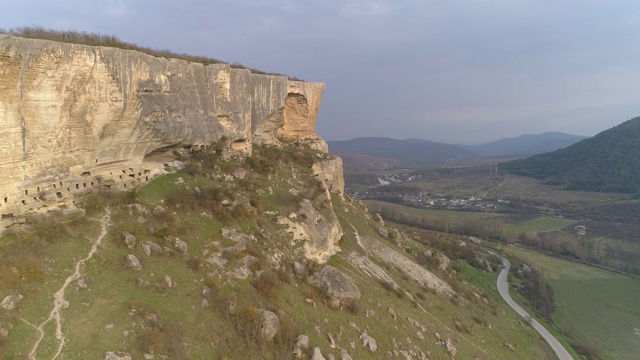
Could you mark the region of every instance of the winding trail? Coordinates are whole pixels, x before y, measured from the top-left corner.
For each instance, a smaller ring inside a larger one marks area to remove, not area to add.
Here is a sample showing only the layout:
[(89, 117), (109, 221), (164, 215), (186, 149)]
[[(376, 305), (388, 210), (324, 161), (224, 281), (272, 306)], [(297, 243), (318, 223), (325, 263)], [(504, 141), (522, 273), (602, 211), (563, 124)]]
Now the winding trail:
[(75, 265), (75, 269), (72, 275), (67, 278), (61, 288), (54, 294), (53, 307), (47, 319), (37, 326), (23, 319), (24, 322), (34, 327), (39, 332), (39, 338), (33, 346), (29, 354), (29, 360), (36, 360), (36, 354), (39, 346), (45, 335), (44, 330), (45, 325), (55, 319), (55, 335), (59, 343), (58, 348), (52, 360), (55, 360), (61, 353), (66, 342), (66, 338), (62, 330), (62, 316), (61, 309), (69, 306), (69, 302), (65, 300), (65, 292), (70, 283), (80, 278), (80, 269), (95, 253), (107, 233), (110, 219), (110, 210), (106, 209), (105, 215), (101, 218), (101, 232), (92, 245), (91, 249), (86, 257), (78, 261)]
[(522, 317), (529, 322), (534, 329), (541, 335), (554, 351), (560, 360), (573, 360), (572, 356), (569, 353), (557, 339), (534, 318), (530, 315), (511, 298), (508, 289), (509, 289), (507, 280), (507, 276), (510, 268), (510, 262), (505, 258), (491, 252), (501, 258), (504, 266), (499, 275), (497, 281), (497, 285), (499, 293), (508, 305)]

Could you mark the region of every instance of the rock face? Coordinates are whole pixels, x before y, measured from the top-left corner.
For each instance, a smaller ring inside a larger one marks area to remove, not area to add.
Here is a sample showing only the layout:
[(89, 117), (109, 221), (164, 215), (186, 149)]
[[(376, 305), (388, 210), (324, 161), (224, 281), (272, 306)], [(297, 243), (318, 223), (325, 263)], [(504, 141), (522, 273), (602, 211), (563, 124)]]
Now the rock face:
[[(236, 69), (224, 64), (206, 65), (173, 59), (158, 58), (135, 51), (104, 47), (96, 47), (22, 38), (0, 34), (0, 145), (0, 214), (5, 217), (67, 202), (75, 195), (97, 187), (125, 189), (147, 182), (169, 162), (174, 150), (196, 147), (205, 147), (225, 136), (235, 151), (250, 153), (252, 143), (269, 144), (306, 140), (316, 148), (326, 151), (326, 145), (314, 132), (324, 84), (288, 80), (286, 76), (254, 74), (245, 69)], [(329, 176), (326, 181), (337, 191), (342, 191), (340, 181)]]
[(329, 298), (334, 302), (336, 306), (345, 305), (349, 306), (359, 301), (361, 293), (354, 281), (348, 276), (329, 265), (325, 265), (322, 269), (313, 276), (313, 284), (317, 287), (325, 290)]

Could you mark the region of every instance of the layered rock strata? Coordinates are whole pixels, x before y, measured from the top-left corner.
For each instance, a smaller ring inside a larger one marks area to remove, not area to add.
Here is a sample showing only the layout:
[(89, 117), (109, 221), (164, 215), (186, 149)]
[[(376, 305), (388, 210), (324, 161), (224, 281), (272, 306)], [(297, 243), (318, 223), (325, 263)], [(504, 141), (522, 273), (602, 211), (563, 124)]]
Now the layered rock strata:
[(175, 150), (207, 146), (225, 136), (236, 151), (250, 153), (252, 143), (276, 145), (280, 143), (307, 140), (318, 149), (326, 150), (326, 145), (315, 133), (315, 123), (325, 84), (289, 80), (286, 76), (254, 74), (245, 69), (236, 69), (224, 64), (206, 65), (173, 59), (158, 58), (135, 51), (104, 47), (96, 47), (22, 38), (0, 34), (0, 180), (0, 214), (4, 217), (66, 203), (76, 194), (98, 187), (127, 189), (146, 182), (162, 169)]

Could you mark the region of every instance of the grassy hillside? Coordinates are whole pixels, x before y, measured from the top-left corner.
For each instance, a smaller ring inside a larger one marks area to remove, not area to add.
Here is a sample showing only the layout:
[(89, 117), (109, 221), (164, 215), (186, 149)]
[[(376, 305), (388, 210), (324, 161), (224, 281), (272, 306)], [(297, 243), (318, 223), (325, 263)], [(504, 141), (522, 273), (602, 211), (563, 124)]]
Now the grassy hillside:
[[(363, 204), (333, 195), (329, 200), (309, 165), (327, 156), (307, 149), (292, 147), (284, 151), (268, 148), (256, 148), (252, 157), (226, 159), (222, 151), (196, 154), (183, 169), (161, 176), (135, 192), (94, 194), (83, 199), (83, 211), (70, 214), (30, 217), (0, 239), (0, 298), (21, 297), (16, 307), (7, 306), (0, 309), (0, 357), (9, 359), (54, 358), (59, 350), (61, 358), (103, 358), (110, 350), (121, 356), (187, 359), (289, 359), (299, 335), (307, 335), (310, 343), (302, 358), (310, 358), (314, 347), (339, 358), (342, 350), (355, 359), (406, 358), (451, 359), (451, 353), (443, 344), (448, 338), (456, 349), (456, 359), (544, 359), (553, 357), (534, 331), (503, 303), (494, 289), (498, 267), (491, 271), (477, 268), (477, 257), (491, 259), (473, 244), (459, 248), (457, 238), (442, 234), (403, 232), (382, 225), (366, 213)], [(311, 286), (313, 277), (325, 266), (304, 258), (304, 241), (297, 241), (282, 219), (304, 219), (300, 205), (307, 199), (326, 220), (332, 210), (344, 231), (339, 250), (327, 262), (354, 280), (362, 295), (358, 302), (345, 306), (335, 303), (323, 288)], [(264, 339), (261, 309), (274, 312), (281, 323), (273, 340)], [(426, 274), (432, 274), (450, 284), (453, 293), (438, 292), (423, 282)], [(443, 252), (453, 260), (445, 270), (425, 252)], [(375, 350), (362, 343), (369, 336), (377, 342)], [(128, 262), (130, 254), (139, 258), (141, 269)], [(159, 247), (147, 248), (150, 241)]]
[(628, 193), (640, 194), (640, 117), (625, 122), (613, 128), (600, 133), (591, 138), (583, 140), (569, 147), (552, 152), (501, 164), (501, 169), (517, 174), (546, 180), (549, 184), (563, 184), (570, 190)]
[(553, 315), (555, 325), (558, 331), (567, 333), (586, 344), (590, 344), (603, 359), (636, 359), (640, 349), (640, 326), (640, 310), (637, 305), (640, 300), (640, 279), (632, 278), (607, 271), (548, 256), (534, 251), (516, 247), (510, 247), (507, 252), (522, 259), (542, 272), (554, 291), (556, 299), (556, 308)]

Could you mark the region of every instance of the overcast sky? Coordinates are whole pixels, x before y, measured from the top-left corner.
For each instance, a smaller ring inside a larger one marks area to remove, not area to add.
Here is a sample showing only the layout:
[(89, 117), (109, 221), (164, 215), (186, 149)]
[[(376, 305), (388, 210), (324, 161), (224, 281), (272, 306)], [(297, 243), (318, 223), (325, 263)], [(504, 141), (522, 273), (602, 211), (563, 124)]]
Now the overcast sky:
[(144, 46), (213, 57), (266, 71), (284, 73), (307, 80), (327, 83), (316, 130), (326, 140), (341, 140), (364, 136), (384, 136), (396, 138), (420, 138), (451, 143), (474, 144), (527, 133), (558, 131), (590, 136), (640, 115), (640, 1), (594, 0), (398, 0), (394, 1), (326, 0), (0, 0), (0, 27), (7, 28), (29, 25), (112, 34), (123, 40)]

